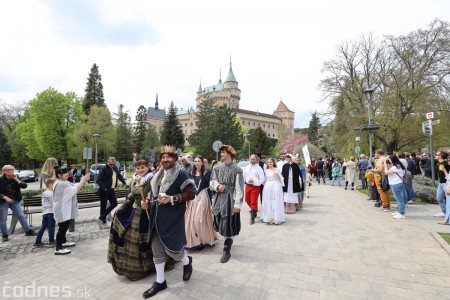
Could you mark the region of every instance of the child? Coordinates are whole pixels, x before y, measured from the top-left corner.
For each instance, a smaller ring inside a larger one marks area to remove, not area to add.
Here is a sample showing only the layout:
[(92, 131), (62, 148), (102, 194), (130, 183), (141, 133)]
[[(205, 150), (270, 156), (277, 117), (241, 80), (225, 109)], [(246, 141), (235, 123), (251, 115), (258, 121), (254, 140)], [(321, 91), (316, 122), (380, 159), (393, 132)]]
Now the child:
[(372, 171), (372, 166), (368, 166), (366, 171), (365, 176), (367, 183), (369, 194), (369, 199), (367, 200), (376, 200), (376, 197), (374, 193), (374, 174)]
[(48, 229), (49, 240), (48, 244), (53, 246), (55, 242), (54, 239), (55, 223), (53, 209), (53, 187), (55, 182), (55, 178), (48, 178), (45, 183), (47, 189), (42, 195), (42, 224), (37, 234), (36, 239), (34, 246), (39, 247), (43, 245), (42, 241), (42, 237), (46, 229)]
[(307, 168), (306, 176), (305, 193), (306, 197), (309, 198), (310, 184), (311, 186), (312, 179), (314, 176), (315, 175), (311, 173), (311, 167), (310, 164)]

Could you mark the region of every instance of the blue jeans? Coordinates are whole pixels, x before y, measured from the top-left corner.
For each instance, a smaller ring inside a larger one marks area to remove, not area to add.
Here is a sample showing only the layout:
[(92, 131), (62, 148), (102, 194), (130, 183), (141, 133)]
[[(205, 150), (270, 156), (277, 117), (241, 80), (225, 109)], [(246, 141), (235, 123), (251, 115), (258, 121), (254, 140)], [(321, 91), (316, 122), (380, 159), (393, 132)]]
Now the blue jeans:
[(1, 232), (3, 236), (7, 236), (8, 234), (7, 226), (6, 221), (7, 223), (8, 208), (10, 208), (16, 216), (18, 219), (24, 231), (24, 232), (28, 232), (30, 229), (29, 225), (23, 212), (23, 209), (20, 203), (20, 202), (13, 200), (13, 203), (10, 204), (6, 202), (6, 201), (0, 204), (0, 226)]
[(445, 214), (446, 214), (446, 202), (449, 202), (450, 200), (450, 195), (446, 195), (446, 188), (447, 184), (445, 183), (439, 183), (439, 185), (437, 189), (437, 194), (436, 196), (437, 200), (442, 212)]
[(405, 185), (404, 183), (400, 183), (392, 185), (391, 186), (392, 190), (395, 200), (396, 198), (397, 204), (397, 209), (400, 214), (404, 215), (405, 213), (405, 208), (407, 200), (407, 194), (406, 190)]
[(404, 183), (407, 194), (407, 198), (408, 202), (410, 200), (414, 200), (415, 202), (415, 193), (413, 189), (413, 186), (411, 185), (405, 184)]
[(36, 239), (36, 243), (38, 244), (42, 242), (42, 237), (46, 229), (48, 229), (49, 242), (55, 241), (54, 240), (55, 225), (54, 214), (52, 213), (47, 213), (49, 214), (42, 215), (42, 224), (37, 234)]
[(332, 184), (333, 186), (336, 179), (340, 187), (341, 183), (340, 185), (340, 180), (341, 176), (333, 176), (331, 186)]
[(367, 189), (368, 188), (367, 183), (365, 176), (366, 170), (360, 170), (359, 177), (363, 189)]

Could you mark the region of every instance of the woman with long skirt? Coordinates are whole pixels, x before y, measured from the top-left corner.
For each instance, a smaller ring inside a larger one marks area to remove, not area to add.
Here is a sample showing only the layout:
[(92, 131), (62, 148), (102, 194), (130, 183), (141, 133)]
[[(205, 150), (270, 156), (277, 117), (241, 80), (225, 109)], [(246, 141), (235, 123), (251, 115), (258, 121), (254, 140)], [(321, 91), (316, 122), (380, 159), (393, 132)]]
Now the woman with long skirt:
[(277, 168), (275, 160), (272, 158), (268, 158), (266, 162), (267, 166), (265, 173), (266, 179), (262, 196), (261, 221), (267, 224), (273, 224), (277, 225), (281, 224), (285, 222), (284, 203), (284, 199), (282, 187), (283, 178), (279, 172)]
[[(119, 275), (125, 276), (130, 280), (139, 280), (155, 270), (151, 248), (148, 243), (147, 245), (149, 221), (147, 214), (141, 207), (142, 194), (145, 198), (151, 191), (150, 182), (154, 174), (146, 160), (138, 160), (135, 165), (136, 174), (133, 177), (130, 185), (131, 191), (126, 202), (122, 204), (114, 214), (110, 231), (107, 260), (112, 266), (114, 271)], [(172, 260), (166, 264), (166, 271), (174, 268), (174, 261)]]
[(214, 222), (211, 206), (211, 192), (209, 188), (211, 176), (211, 171), (206, 170), (203, 157), (199, 155), (197, 155), (194, 160), (194, 165), (190, 177), (194, 180), (195, 186), (195, 192), (196, 196), (194, 200), (187, 202), (185, 216), (185, 228), (187, 243), (184, 249), (192, 250), (197, 249), (201, 249), (205, 246), (211, 247), (215, 245), (215, 241), (217, 237), (213, 224)]

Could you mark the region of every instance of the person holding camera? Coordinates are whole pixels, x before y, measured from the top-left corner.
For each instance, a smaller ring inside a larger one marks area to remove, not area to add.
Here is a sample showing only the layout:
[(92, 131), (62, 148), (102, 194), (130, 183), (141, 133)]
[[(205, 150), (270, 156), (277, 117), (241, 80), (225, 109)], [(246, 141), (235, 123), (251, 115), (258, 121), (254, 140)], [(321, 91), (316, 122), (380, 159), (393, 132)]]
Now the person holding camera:
[[(100, 215), (97, 221), (100, 229), (104, 229), (109, 228), (106, 222), (106, 218), (111, 211), (117, 206), (117, 199), (115, 193), (115, 189), (117, 186), (117, 181), (120, 180), (126, 186), (126, 181), (122, 176), (116, 166), (116, 161), (115, 157), (110, 157), (107, 164), (100, 169), (96, 182), (99, 186), (100, 208)], [(107, 207), (108, 199), (111, 205)]]
[(8, 208), (10, 208), (18, 219), (24, 231), (26, 236), (35, 236), (36, 234), (30, 227), (23, 212), (23, 208), (20, 203), (22, 199), (21, 190), (26, 188), (27, 184), (19, 179), (14, 172), (15, 168), (11, 165), (5, 165), (2, 169), (3, 174), (0, 178), (0, 224), (2, 236), (2, 242), (8, 241), (7, 218)]
[(150, 182), (152, 192), (148, 194), (147, 199), (141, 202), (142, 209), (147, 209), (150, 207), (149, 237), (148, 241), (151, 245), (156, 272), (156, 279), (152, 286), (142, 294), (144, 298), (149, 298), (155, 295), (159, 292), (167, 288), (164, 271), (167, 255), (177, 261), (182, 261), (183, 265), (183, 281), (189, 281), (193, 270), (192, 265), (192, 257), (186, 255), (184, 248), (186, 244), (185, 223), (186, 202), (195, 199), (195, 183), (183, 169), (177, 162), (178, 155), (174, 146), (162, 146), (160, 153), (160, 160), (162, 166)]
[[(385, 212), (391, 211), (390, 210), (390, 200), (389, 191), (384, 191), (381, 187), (381, 180), (382, 176), (384, 173), (384, 167), (383, 162), (384, 162), (389, 159), (383, 154), (385, 154), (384, 150), (378, 148), (375, 152), (375, 167), (372, 172), (374, 173), (375, 184), (381, 200), (381, 206), (383, 206), (379, 209)], [(375, 206), (378, 207), (378, 203), (376, 203)]]
[(393, 214), (393, 219), (405, 219), (405, 210), (408, 199), (407, 191), (403, 179), (406, 173), (406, 169), (399, 159), (396, 155), (391, 155), (389, 159), (383, 162), (384, 170), (384, 174), (388, 176), (389, 185), (397, 202), (397, 212)]

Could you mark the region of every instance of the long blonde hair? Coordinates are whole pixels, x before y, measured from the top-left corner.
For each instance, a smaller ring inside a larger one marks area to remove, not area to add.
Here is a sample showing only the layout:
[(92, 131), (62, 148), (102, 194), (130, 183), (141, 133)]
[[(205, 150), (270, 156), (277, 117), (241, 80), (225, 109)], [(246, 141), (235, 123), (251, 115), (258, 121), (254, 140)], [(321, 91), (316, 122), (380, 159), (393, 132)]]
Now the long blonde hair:
[(45, 162), (42, 169), (41, 173), (49, 175), (51, 178), (54, 174), (54, 166), (59, 164), (56, 158), (48, 158)]

